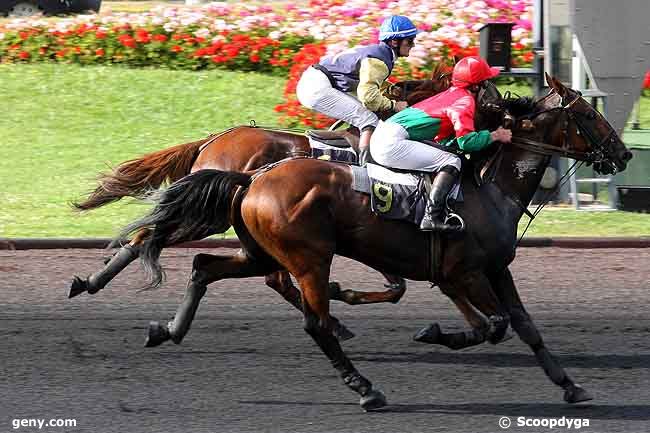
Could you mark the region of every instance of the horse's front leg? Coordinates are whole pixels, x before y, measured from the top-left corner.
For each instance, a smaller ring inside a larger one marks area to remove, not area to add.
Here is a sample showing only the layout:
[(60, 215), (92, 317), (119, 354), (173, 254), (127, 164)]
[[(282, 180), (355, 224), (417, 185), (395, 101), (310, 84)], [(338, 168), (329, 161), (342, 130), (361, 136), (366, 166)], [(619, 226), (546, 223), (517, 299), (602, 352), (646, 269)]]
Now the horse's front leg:
[(593, 397), (585, 390), (571, 380), (563, 368), (546, 347), (538, 330), (524, 307), (517, 291), (510, 271), (506, 268), (500, 276), (495, 280), (495, 291), (510, 313), (512, 327), (524, 342), (530, 346), (544, 371), (551, 381), (565, 390), (564, 400), (569, 403), (574, 403), (591, 400)]
[(139, 256), (140, 252), (140, 246), (145, 238), (150, 234), (150, 229), (141, 229), (134, 237), (131, 242), (118, 250), (105, 264), (103, 268), (84, 279), (75, 275), (71, 284), (68, 296), (70, 298), (74, 297), (86, 291), (90, 294), (94, 294), (105, 287), (111, 280)]
[[(303, 312), (303, 308), (301, 296), (301, 292), (296, 288), (291, 279), (289, 272), (285, 271), (278, 271), (265, 276), (265, 280), (266, 284), (282, 296), (284, 299), (298, 310)], [(353, 338), (354, 334), (349, 329), (333, 316), (331, 316), (332, 326), (332, 330), (334, 334), (340, 341), (344, 341)], [(339, 284), (337, 283), (329, 283), (332, 284)]]
[(405, 293), (407, 287), (406, 282), (403, 278), (392, 274), (381, 273), (388, 282), (384, 285), (388, 290), (377, 292), (368, 292), (349, 289), (343, 290), (338, 282), (329, 282), (330, 299), (334, 300), (338, 300), (346, 303), (350, 305), (368, 304), (375, 303), (385, 303), (383, 302), (397, 303)]
[(177, 310), (174, 319), (166, 325), (155, 322), (150, 323), (148, 336), (145, 343), (146, 348), (157, 346), (170, 339), (178, 345), (188, 332), (200, 302), (207, 289), (207, 285), (218, 280), (226, 278), (245, 278), (265, 275), (275, 270), (272, 263), (261, 263), (252, 259), (244, 253), (240, 252), (234, 255), (219, 255), (197, 254), (194, 259), (192, 271), (183, 300)]
[[(441, 289), (455, 304), (470, 326), (470, 330), (451, 333), (444, 333), (439, 324), (434, 323), (422, 329), (414, 336), (414, 340), (431, 344), (440, 344), (455, 350), (461, 349), (477, 345), (487, 341), (495, 344), (502, 341), (508, 326), (508, 316), (493, 292), (489, 281), (485, 275), (479, 272), (465, 274), (460, 278), (444, 282), (440, 284)], [(477, 311), (474, 306), (478, 308), (482, 314)]]

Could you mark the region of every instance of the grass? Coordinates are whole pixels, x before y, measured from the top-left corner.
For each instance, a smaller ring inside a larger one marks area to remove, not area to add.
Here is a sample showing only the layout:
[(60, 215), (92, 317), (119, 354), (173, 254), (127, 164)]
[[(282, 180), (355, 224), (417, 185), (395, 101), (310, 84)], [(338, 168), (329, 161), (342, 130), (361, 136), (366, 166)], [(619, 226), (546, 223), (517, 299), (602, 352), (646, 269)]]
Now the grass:
[[(273, 107), (281, 101), (284, 79), (251, 73), (174, 71), (155, 69), (128, 69), (120, 67), (81, 67), (64, 65), (39, 64), (35, 65), (0, 65), (0, 91), (4, 108), (0, 121), (0, 237), (109, 237), (115, 235), (120, 228), (147, 210), (146, 205), (119, 203), (82, 215), (73, 213), (67, 202), (81, 197), (95, 186), (94, 176), (107, 167), (152, 151), (195, 140), (217, 131), (255, 119), (259, 125), (278, 125)], [(550, 209), (542, 212), (527, 234), (535, 236), (650, 236), (650, 215), (616, 212), (578, 212), (568, 209)]]
[(273, 107), (281, 101), (284, 79), (251, 73), (216, 72), (192, 72), (112, 67), (84, 67), (42, 64), (37, 65), (0, 65), (0, 93), (4, 107), (0, 120), (0, 205), (0, 237), (87, 237), (112, 236), (123, 225), (145, 211), (143, 205), (115, 204), (85, 215), (73, 214), (67, 203), (95, 187), (94, 176), (106, 168), (144, 153), (203, 138), (208, 134), (255, 119), (260, 125), (278, 125)]

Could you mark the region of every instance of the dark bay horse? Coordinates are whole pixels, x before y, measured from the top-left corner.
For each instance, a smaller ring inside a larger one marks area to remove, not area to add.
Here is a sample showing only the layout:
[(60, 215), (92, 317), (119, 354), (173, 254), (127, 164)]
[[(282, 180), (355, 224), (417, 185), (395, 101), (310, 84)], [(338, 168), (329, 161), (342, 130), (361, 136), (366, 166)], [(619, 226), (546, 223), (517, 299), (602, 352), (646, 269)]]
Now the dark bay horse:
[[(259, 276), (286, 269), (295, 277), (301, 287), (305, 329), (339, 372), (345, 384), (361, 396), (360, 405), (367, 410), (385, 406), (386, 399), (353, 365), (332, 333), (332, 322), (329, 312), (329, 275), (333, 256), (337, 254), (357, 260), (375, 269), (416, 280), (433, 281), (428, 258), (429, 235), (419, 231), (416, 225), (400, 221), (384, 219), (369, 211), (369, 196), (353, 190), (351, 169), (347, 165), (296, 157), (255, 176), (246, 173), (200, 170), (180, 180), (160, 194), (157, 205), (150, 214), (126, 227), (123, 235), (146, 228), (151, 230), (142, 245), (142, 258), (155, 286), (162, 280), (159, 253), (166, 246), (218, 233), (233, 225), (244, 248), (235, 255), (196, 254), (185, 295), (173, 321), (168, 325), (152, 324), (149, 337), (156, 345), (170, 339), (179, 344), (187, 332), (207, 285), (221, 279)], [(529, 112), (514, 119), (512, 145), (492, 146), (488, 161), (499, 161), (492, 165), (494, 173), (480, 185), (476, 184), (470, 170), (464, 170), (462, 182), (464, 202), (454, 205), (467, 224), (467, 231), (462, 236), (445, 238), (440, 270), (434, 282), (455, 302), (470, 302), (486, 315), (509, 316), (513, 329), (532, 350), (550, 380), (565, 390), (564, 399), (570, 404), (591, 399), (589, 393), (574, 383), (551, 354), (522, 303), (508, 268), (515, 256), (518, 223), (535, 192), (552, 155), (562, 155), (593, 164), (602, 174), (624, 170), (631, 155), (609, 123), (576, 92), (547, 77), (551, 90), (547, 96), (532, 103)], [(419, 341), (436, 342), (428, 328), (417, 335)], [(484, 333), (484, 320), (477, 313), (473, 327)]]
[[(92, 210), (127, 197), (142, 199), (165, 184), (173, 182), (188, 174), (203, 169), (216, 169), (224, 171), (251, 172), (265, 165), (295, 155), (309, 154), (311, 149), (306, 135), (271, 129), (239, 126), (210, 137), (148, 154), (142, 157), (121, 163), (111, 172), (99, 175), (99, 185), (84, 201), (72, 204), (80, 211)], [(139, 255), (139, 245), (148, 232), (144, 231), (135, 235), (131, 242), (120, 249), (105, 265), (102, 269), (85, 278), (75, 276), (68, 297), (74, 297), (86, 291), (93, 295), (104, 287)], [(435, 67), (430, 80), (402, 81), (390, 87), (388, 97), (397, 100), (406, 100), (410, 106), (450, 87), (450, 69), (442, 63)], [(332, 290), (338, 291), (340, 299), (350, 304), (382, 302), (398, 302), (406, 288), (406, 282), (400, 277), (384, 274), (388, 282), (386, 292), (360, 292), (352, 290), (341, 291), (337, 283), (332, 283)], [(301, 310), (300, 295), (287, 272), (280, 271), (266, 275), (266, 283), (297, 308)], [(381, 117), (387, 118), (393, 113), (382, 113)], [(341, 329), (345, 336), (352, 336)]]

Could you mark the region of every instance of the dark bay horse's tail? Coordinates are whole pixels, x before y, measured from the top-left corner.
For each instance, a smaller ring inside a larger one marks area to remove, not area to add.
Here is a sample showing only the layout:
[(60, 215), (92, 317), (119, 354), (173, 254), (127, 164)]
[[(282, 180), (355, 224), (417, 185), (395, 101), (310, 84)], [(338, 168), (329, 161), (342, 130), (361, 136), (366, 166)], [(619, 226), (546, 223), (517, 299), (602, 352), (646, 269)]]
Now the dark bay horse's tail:
[(202, 145), (211, 138), (201, 140), (183, 144), (159, 151), (147, 154), (139, 158), (126, 161), (114, 168), (111, 172), (101, 174), (98, 179), (99, 185), (83, 202), (73, 202), (72, 206), (78, 210), (83, 211), (94, 209), (119, 200), (126, 196), (140, 199), (144, 198), (150, 191), (158, 189), (163, 183), (176, 181), (189, 173)]
[(163, 272), (159, 262), (160, 253), (164, 247), (183, 242), (201, 239), (211, 235), (224, 232), (230, 227), (229, 216), (233, 190), (237, 185), (248, 186), (251, 181), (251, 176), (246, 174), (208, 169), (198, 171), (182, 178), (154, 197), (156, 204), (151, 213), (125, 227), (115, 243), (132, 233), (147, 228), (152, 230), (151, 235), (143, 242), (140, 255), (146, 272), (151, 278), (150, 288), (159, 285), (163, 279)]

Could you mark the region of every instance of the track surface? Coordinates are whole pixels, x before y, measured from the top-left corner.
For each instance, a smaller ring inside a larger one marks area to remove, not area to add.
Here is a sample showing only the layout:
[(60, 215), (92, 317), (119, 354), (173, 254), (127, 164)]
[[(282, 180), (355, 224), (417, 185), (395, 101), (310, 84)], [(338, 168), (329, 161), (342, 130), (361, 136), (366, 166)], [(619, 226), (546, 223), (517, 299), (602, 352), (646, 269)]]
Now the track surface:
[[(485, 345), (459, 352), (413, 342), (410, 337), (424, 325), (437, 320), (447, 329), (460, 329), (464, 324), (448, 299), (424, 283), (409, 282), (409, 291), (398, 305), (354, 306), (333, 304), (333, 312), (358, 335), (343, 346), (359, 370), (387, 395), (390, 406), (381, 413), (362, 413), (357, 396), (341, 383), (328, 361), (302, 329), (301, 315), (265, 286), (261, 278), (222, 281), (211, 285), (184, 344), (145, 349), (142, 345), (148, 320), (169, 320), (180, 302), (195, 250), (173, 249), (163, 256), (169, 279), (160, 290), (137, 292), (144, 281), (135, 263), (100, 294), (66, 300), (68, 283), (74, 273), (84, 275), (98, 269), (106, 252), (93, 250), (0, 251), (0, 326), (2, 370), (0, 377), (0, 431), (40, 431), (36, 428), (12, 429), (13, 418), (76, 418), (75, 428), (42, 428), (42, 432), (373, 432), (500, 432), (499, 419), (505, 415), (512, 420), (511, 432), (569, 431), (568, 427), (517, 427), (517, 417), (589, 419), (580, 432), (650, 432), (650, 249), (577, 250), (549, 248), (520, 248), (512, 269), (522, 297), (551, 350), (573, 378), (596, 396), (591, 405), (569, 406), (562, 401), (562, 391), (547, 379), (529, 350), (517, 337), (497, 346)], [(336, 258), (332, 278), (346, 287), (370, 290), (382, 287), (378, 273), (346, 259)]]

